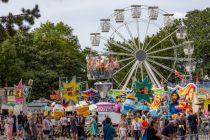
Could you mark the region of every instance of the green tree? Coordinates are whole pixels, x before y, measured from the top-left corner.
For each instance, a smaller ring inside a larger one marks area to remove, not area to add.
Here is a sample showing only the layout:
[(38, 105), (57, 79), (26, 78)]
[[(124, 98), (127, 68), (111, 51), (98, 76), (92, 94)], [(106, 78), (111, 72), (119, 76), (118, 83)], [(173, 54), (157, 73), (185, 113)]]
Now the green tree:
[(186, 16), (185, 23), (187, 27), (188, 35), (189, 33), (189, 38), (194, 41), (195, 50), (194, 51), (195, 56), (197, 60), (203, 59), (203, 67), (205, 71), (210, 68), (210, 61), (209, 63), (210, 57), (210, 8), (207, 8), (203, 10), (194, 10), (187, 13)]
[(77, 37), (73, 35), (73, 29), (70, 27), (62, 23), (62, 22), (55, 24), (48, 22), (46, 24), (42, 24), (39, 28), (35, 29), (33, 32), (29, 33), (21, 31), (17, 32), (13, 37), (10, 37), (3, 42), (0, 51), (1, 56), (0, 57), (0, 72), (2, 73), (0, 76), (1, 81), (7, 81), (9, 86), (13, 86), (13, 84), (18, 82), (21, 78), (26, 83), (29, 78), (34, 80), (32, 96), (31, 95), (32, 99), (37, 99), (41, 97), (48, 98), (52, 92), (54, 87), (55, 82), (58, 82), (59, 77), (67, 77), (71, 80), (73, 76), (81, 77), (79, 78), (86, 80), (85, 57), (82, 51), (78, 42)]
[[(16, 14), (10, 13), (7, 15), (0, 15), (0, 43), (5, 40), (8, 36), (14, 36), (16, 32), (20, 30), (25, 31), (29, 31), (30, 27), (34, 24), (34, 20), (40, 17), (40, 15), (38, 5), (34, 5), (36, 6), (32, 9), (28, 9), (22, 8), (22, 9), (20, 14)], [(10, 0), (0, 0), (4, 3), (6, 3)]]

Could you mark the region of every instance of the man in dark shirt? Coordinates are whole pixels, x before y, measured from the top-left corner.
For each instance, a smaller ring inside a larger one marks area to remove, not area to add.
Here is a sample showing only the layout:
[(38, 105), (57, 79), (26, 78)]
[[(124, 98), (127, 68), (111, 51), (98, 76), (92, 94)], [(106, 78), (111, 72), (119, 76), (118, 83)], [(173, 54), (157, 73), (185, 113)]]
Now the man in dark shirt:
[(18, 120), (18, 132), (17, 136), (22, 137), (23, 126), (24, 124), (24, 120), (23, 115), (21, 110), (20, 113), (17, 118)]
[(107, 125), (103, 126), (104, 140), (113, 140), (114, 138), (115, 130), (113, 126), (111, 124), (111, 119), (110, 118), (106, 118), (106, 124)]
[[(198, 132), (198, 128), (197, 130), (198, 125), (198, 121), (197, 116), (195, 113), (194, 115), (192, 109), (189, 113), (189, 116), (187, 118), (188, 123), (190, 132), (190, 134), (197, 134)], [(196, 139), (198, 139), (197, 136)]]
[(150, 126), (146, 129), (144, 134), (142, 140), (161, 140), (161, 135), (159, 131), (158, 132), (158, 128), (160, 124), (160, 123), (158, 119), (153, 119), (151, 122)]
[(174, 120), (170, 122), (162, 131), (162, 135), (163, 135), (170, 138), (174, 138), (176, 136), (177, 128), (176, 130), (177, 125), (176, 120), (175, 122)]

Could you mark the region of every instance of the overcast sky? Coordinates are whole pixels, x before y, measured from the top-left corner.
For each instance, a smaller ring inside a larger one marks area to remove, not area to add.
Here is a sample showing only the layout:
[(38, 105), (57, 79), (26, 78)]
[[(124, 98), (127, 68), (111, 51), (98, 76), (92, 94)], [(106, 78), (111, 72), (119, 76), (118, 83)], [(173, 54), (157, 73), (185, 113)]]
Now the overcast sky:
[(12, 12), (18, 14), (21, 8), (32, 8), (36, 4), (38, 4), (41, 12), (41, 17), (36, 21), (36, 25), (33, 27), (39, 27), (40, 23), (44, 23), (48, 20), (52, 22), (57, 22), (62, 21), (66, 24), (70, 25), (74, 30), (74, 34), (78, 36), (80, 44), (83, 48), (86, 46), (90, 46), (90, 40), (89, 34), (96, 31), (99, 25), (99, 19), (106, 17), (113, 13), (113, 10), (117, 8), (123, 8), (129, 6), (133, 4), (148, 5), (154, 6), (155, 5), (160, 7), (158, 8), (165, 10), (165, 11), (174, 13), (176, 17), (183, 17), (187, 11), (190, 11), (196, 9), (204, 9), (210, 6), (210, 0), (10, 0), (9, 4), (4, 4), (0, 3), (0, 15), (2, 16), (8, 14), (8, 12)]

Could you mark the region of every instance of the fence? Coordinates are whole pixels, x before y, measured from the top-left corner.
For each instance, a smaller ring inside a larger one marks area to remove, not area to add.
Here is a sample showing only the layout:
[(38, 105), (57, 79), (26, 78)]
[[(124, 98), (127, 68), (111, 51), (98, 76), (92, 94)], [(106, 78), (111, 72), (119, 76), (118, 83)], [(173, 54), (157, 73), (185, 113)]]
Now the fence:
[(202, 133), (198, 134), (190, 134), (182, 136), (176, 136), (176, 138), (167, 138), (167, 137), (160, 139), (163, 140), (210, 140), (210, 135), (206, 133)]

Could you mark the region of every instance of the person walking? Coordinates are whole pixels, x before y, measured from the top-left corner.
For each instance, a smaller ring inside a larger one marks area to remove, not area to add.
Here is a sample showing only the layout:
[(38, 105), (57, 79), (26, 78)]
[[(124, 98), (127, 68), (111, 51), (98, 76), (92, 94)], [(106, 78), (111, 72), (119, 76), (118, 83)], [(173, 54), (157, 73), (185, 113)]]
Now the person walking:
[(121, 117), (121, 119), (118, 126), (118, 132), (120, 140), (126, 140), (127, 139), (128, 127), (129, 129), (128, 124), (126, 121), (126, 116), (122, 114)]
[(141, 131), (142, 135), (143, 135), (145, 131), (148, 127), (149, 123), (148, 125), (148, 122), (144, 116), (142, 116), (141, 125)]
[(42, 125), (43, 123), (43, 128), (44, 140), (48, 140), (48, 139), (50, 136), (51, 131), (52, 131), (51, 127), (50, 116), (49, 115), (43, 120)]
[(78, 122), (77, 115), (78, 114), (74, 113), (70, 120), (71, 124), (71, 130), (73, 135), (73, 139), (77, 140), (78, 135), (76, 134), (78, 133), (77, 126)]
[(132, 123), (132, 130), (134, 138), (134, 140), (139, 140), (141, 136), (141, 123), (139, 121), (139, 117), (137, 116), (136, 115)]
[(90, 131), (91, 136), (91, 140), (94, 140), (95, 136), (96, 138), (98, 134), (98, 130), (96, 120), (96, 116), (94, 115), (90, 123), (91, 126)]
[(106, 124), (107, 125), (103, 126), (104, 140), (113, 140), (114, 138), (115, 130), (113, 126), (111, 124), (111, 119), (110, 118), (106, 118)]
[(192, 139), (192, 135), (196, 135), (196, 140), (198, 139), (197, 135), (198, 131), (198, 122), (197, 115), (192, 113), (194, 112), (191, 110), (190, 109), (189, 114), (187, 118), (187, 120), (189, 127), (189, 131), (191, 135), (190, 139)]
[(42, 118), (41, 117), (37, 117), (36, 126), (38, 131), (37, 140), (43, 140), (43, 133), (42, 128), (43, 130)]
[(30, 134), (31, 134), (30, 140), (37, 140), (38, 130), (36, 126), (35, 120), (35, 116), (30, 116), (29, 119), (29, 128), (31, 132)]
[(68, 138), (71, 138), (71, 118), (70, 113), (67, 117), (67, 123), (66, 134)]
[(84, 140), (85, 138), (85, 129), (84, 131), (85, 123), (85, 118), (82, 113), (80, 116), (79, 114), (78, 121), (78, 127), (77, 125), (78, 133), (78, 139)]
[(168, 138), (175, 138), (176, 136), (177, 130), (176, 132), (177, 128), (177, 124), (176, 120), (171, 120), (171, 121), (162, 131), (162, 135)]
[(17, 120), (16, 115), (12, 114), (14, 115), (12, 116), (14, 121), (13, 126), (13, 137), (16, 137), (17, 131), (17, 124), (16, 126)]
[(176, 121), (177, 125), (177, 133), (180, 137), (181, 135), (181, 140), (182, 140), (186, 139), (184, 137), (185, 134), (186, 136), (186, 128), (187, 130), (186, 125), (186, 120), (183, 114), (181, 114), (177, 117)]
[(67, 121), (68, 121), (66, 117), (66, 115), (63, 115), (60, 120), (61, 121), (62, 129), (61, 134), (63, 137), (67, 135)]
[(146, 129), (144, 134), (142, 140), (161, 140), (161, 134), (159, 128), (160, 123), (158, 119), (155, 119), (151, 120), (151, 122), (148, 128)]
[(10, 111), (8, 116), (6, 120), (6, 132), (7, 140), (13, 140), (13, 128), (14, 120), (13, 115), (13, 111)]
[(23, 128), (24, 122), (23, 117), (23, 113), (21, 110), (20, 113), (17, 117), (18, 126), (17, 137), (18, 137), (22, 138), (23, 136)]

